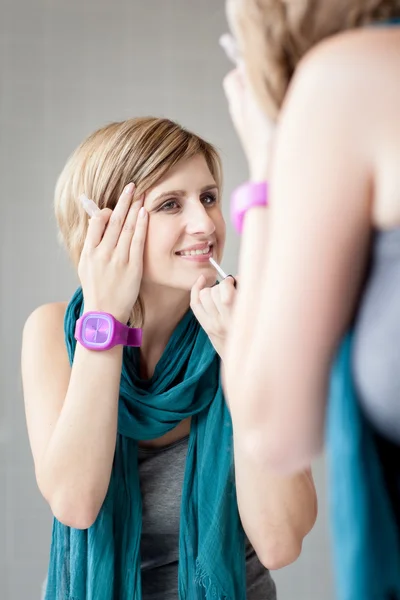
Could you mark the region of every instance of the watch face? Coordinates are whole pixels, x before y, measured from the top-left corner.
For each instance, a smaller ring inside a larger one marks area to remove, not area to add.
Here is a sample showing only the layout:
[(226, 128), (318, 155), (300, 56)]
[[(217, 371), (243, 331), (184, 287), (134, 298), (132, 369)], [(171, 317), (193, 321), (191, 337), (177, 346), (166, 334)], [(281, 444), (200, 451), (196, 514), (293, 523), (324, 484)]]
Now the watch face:
[(101, 314), (97, 315), (92, 313), (85, 318), (82, 324), (82, 338), (87, 345), (97, 348), (100, 348), (107, 345), (111, 338), (113, 331), (113, 324), (111, 319), (107, 315)]

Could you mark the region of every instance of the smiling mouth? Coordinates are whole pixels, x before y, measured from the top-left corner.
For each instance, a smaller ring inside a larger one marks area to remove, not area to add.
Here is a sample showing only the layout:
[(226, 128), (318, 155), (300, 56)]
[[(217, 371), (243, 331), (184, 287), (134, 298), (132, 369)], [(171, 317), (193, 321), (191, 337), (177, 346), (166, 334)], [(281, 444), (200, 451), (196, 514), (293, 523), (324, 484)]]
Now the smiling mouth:
[(208, 261), (209, 258), (213, 256), (213, 248), (214, 248), (213, 244), (208, 244), (205, 248), (201, 249), (182, 251), (176, 252), (175, 254), (180, 257), (193, 260), (200, 261)]

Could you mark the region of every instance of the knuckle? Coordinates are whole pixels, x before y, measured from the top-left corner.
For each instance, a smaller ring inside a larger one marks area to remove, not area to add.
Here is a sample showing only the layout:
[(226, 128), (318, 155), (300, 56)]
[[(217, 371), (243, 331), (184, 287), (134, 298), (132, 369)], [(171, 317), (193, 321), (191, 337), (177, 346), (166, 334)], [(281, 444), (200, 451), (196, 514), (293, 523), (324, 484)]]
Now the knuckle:
[(120, 216), (116, 215), (112, 215), (109, 220), (109, 226), (116, 228), (122, 228), (123, 222)]
[(218, 322), (215, 327), (215, 332), (218, 337), (222, 337), (225, 333), (225, 329), (222, 324), (221, 322)]
[(113, 211), (112, 210), (108, 208), (104, 208), (93, 218), (97, 219), (96, 218), (103, 221), (107, 221), (109, 220), (111, 216)]
[(123, 229), (122, 227), (123, 232), (128, 233), (133, 233), (135, 230), (135, 226), (133, 223), (129, 222), (125, 222), (123, 225)]
[(102, 264), (107, 263), (109, 263), (111, 258), (110, 252), (104, 248), (100, 246), (97, 250), (93, 257), (96, 261), (97, 262)]
[(220, 286), (221, 284), (218, 285), (211, 288), (211, 296), (214, 302), (219, 298), (221, 297), (221, 290)]
[(144, 243), (144, 237), (142, 236), (134, 235), (132, 239), (132, 240), (131, 244), (134, 251), (141, 251), (143, 247)]
[(199, 296), (202, 301), (206, 300), (210, 295), (210, 292), (208, 288), (204, 288), (199, 292)]
[(80, 261), (83, 262), (87, 260), (91, 259), (94, 253), (94, 249), (92, 246), (88, 245), (86, 245), (82, 250), (80, 258)]
[(112, 263), (114, 267), (118, 268), (126, 266), (128, 262), (127, 258), (122, 254), (117, 252), (112, 256)]
[(232, 303), (233, 297), (231, 290), (224, 290), (226, 291), (222, 294), (221, 295), (221, 301), (224, 305), (228, 306)]

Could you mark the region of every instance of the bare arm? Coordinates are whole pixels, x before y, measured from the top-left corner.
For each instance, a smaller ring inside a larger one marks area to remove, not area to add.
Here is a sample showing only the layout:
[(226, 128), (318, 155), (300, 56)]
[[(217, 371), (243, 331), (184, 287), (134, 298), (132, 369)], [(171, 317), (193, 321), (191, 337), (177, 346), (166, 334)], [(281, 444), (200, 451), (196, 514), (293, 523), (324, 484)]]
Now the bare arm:
[[(88, 528), (94, 523), (104, 500), (109, 484), (116, 442), (119, 389), (122, 360), (122, 345), (100, 352), (85, 349), (78, 342), (71, 371), (64, 340), (63, 325), (65, 307), (57, 304), (43, 306), (32, 314), (25, 325), (22, 352), (22, 371), (27, 420), (39, 488), (49, 503), (56, 517), (63, 523), (76, 528)], [(84, 296), (85, 311), (102, 311), (110, 313), (126, 324), (138, 296), (142, 274), (143, 250), (147, 227), (147, 212), (143, 209), (139, 211), (143, 200), (132, 202), (134, 187), (127, 185), (114, 210), (104, 209), (90, 221), (78, 269)]]
[(24, 328), (22, 355), (22, 371), (27, 423), (38, 485), (54, 514), (64, 524), (77, 528), (88, 528), (94, 522), (104, 500), (109, 483), (116, 440), (119, 386), (122, 360), (122, 349), (118, 346), (105, 352), (94, 352), (77, 345), (73, 366), (71, 371), (64, 340), (63, 323), (65, 305), (53, 304), (40, 307), (29, 318)]
[[(241, 429), (234, 424), (234, 454), (236, 487), (239, 511), (244, 529), (262, 564), (269, 569), (279, 569), (295, 561), (300, 554), (303, 540), (315, 523), (317, 512), (317, 501), (311, 471), (289, 476), (282, 476), (272, 472), (262, 464), (242, 441), (246, 441), (246, 436), (241, 437)], [(249, 214), (249, 226), (254, 226), (256, 238), (245, 238), (241, 247), (239, 289), (245, 286), (251, 290), (257, 287), (264, 265), (264, 257), (262, 252), (253, 253), (253, 243), (260, 249), (267, 246), (268, 210), (256, 209)], [(212, 314), (208, 320), (207, 309), (210, 305), (210, 301), (202, 303), (202, 294), (210, 294), (210, 300), (214, 300), (221, 316), (221, 325), (225, 332), (231, 320), (231, 310), (222, 304), (226, 294), (222, 292), (228, 280), (215, 287), (203, 289), (199, 294), (192, 292), (192, 308), (205, 330), (211, 336), (214, 319)], [(251, 294), (246, 303), (246, 311), (248, 315), (254, 314), (259, 308), (260, 297), (256, 294)], [(245, 332), (247, 345), (251, 344), (251, 329), (247, 328)], [(245, 391), (240, 402), (245, 406), (248, 399)], [(216, 347), (224, 359), (224, 344), (220, 348)], [(244, 263), (251, 263), (251, 269), (241, 268)], [(226, 316), (226, 324), (224, 319), (225, 311), (230, 314)], [(221, 298), (217, 297), (220, 290)]]
[[(304, 538), (314, 526), (317, 515), (317, 498), (311, 471), (288, 476), (274, 473), (259, 461), (252, 448), (248, 447), (246, 434), (242, 436), (240, 426), (234, 421), (234, 430), (235, 442), (234, 446), (236, 486), (239, 510), (243, 526), (250, 541), (263, 565), (270, 570), (280, 569), (294, 562), (300, 555)], [(250, 212), (247, 218), (247, 226), (252, 229), (252, 235), (242, 240), (239, 269), (240, 275), (239, 289), (256, 290), (265, 274), (265, 263), (264, 256), (267, 251), (269, 236), (269, 210), (257, 208)], [(251, 293), (242, 308), (245, 315), (243, 323), (244, 344), (250, 348), (254, 333), (248, 325), (251, 316), (260, 310), (260, 296), (256, 293)], [(247, 395), (245, 391), (241, 401), (244, 406), (247, 402)], [(243, 302), (243, 297), (238, 294), (237, 302)], [(254, 245), (259, 249), (254, 253)]]
[[(346, 53), (339, 60), (325, 55), (309, 59), (301, 68), (286, 102), (279, 127), (272, 167), (269, 247), (264, 250), (265, 269), (253, 290), (241, 285), (226, 355), (226, 385), (236, 431), (248, 453), (262, 457), (265, 468), (286, 472), (301, 470), (307, 467), (322, 445), (324, 410), (330, 366), (338, 343), (350, 320), (363, 276), (371, 227), (370, 202), (373, 173), (371, 135), (366, 123), (366, 114), (374, 112), (369, 104), (370, 90), (368, 79), (354, 69), (343, 66)], [(260, 235), (261, 223), (249, 218), (245, 223), (244, 242), (250, 244)], [(247, 298), (258, 294), (261, 299), (257, 313), (247, 311)], [(253, 270), (250, 260), (241, 268)], [(261, 251), (253, 244), (253, 254)], [(359, 110), (362, 97), (364, 113)]]
[(313, 527), (317, 517), (317, 498), (312, 476), (310, 470), (291, 476), (274, 473), (248, 450), (246, 446), (242, 447), (241, 436), (235, 437), (235, 477), (239, 511), (244, 529), (262, 564), (270, 570), (280, 569), (292, 563), (300, 556), (303, 540)]

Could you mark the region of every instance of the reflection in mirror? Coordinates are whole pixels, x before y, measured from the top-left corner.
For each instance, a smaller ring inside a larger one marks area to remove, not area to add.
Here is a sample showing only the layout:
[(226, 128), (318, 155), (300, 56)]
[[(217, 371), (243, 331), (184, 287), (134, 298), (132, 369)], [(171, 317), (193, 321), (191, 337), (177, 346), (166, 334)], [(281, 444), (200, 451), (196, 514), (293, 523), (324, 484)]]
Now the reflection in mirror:
[[(131, 0), (41, 3), (40, 7), (24, 0), (5, 6), (0, 23), (3, 102), (0, 113), (2, 186), (6, 202), (0, 226), (3, 246), (11, 249), (13, 260), (4, 264), (3, 313), (2, 331), (9, 343), (4, 352), (3, 394), (5, 432), (0, 452), (4, 483), (0, 500), (6, 520), (4, 556), (0, 551), (0, 595), (10, 600), (38, 599), (48, 570), (43, 596), (53, 600), (64, 583), (71, 598), (116, 598), (142, 584), (142, 593), (166, 598), (166, 589), (177, 597), (176, 587), (214, 585), (218, 594), (225, 585), (246, 590), (248, 598), (275, 598), (275, 584), (281, 600), (320, 598), (332, 600), (324, 505), (324, 464), (317, 461), (314, 471), (322, 517), (307, 537), (301, 556), (284, 569), (275, 569), (295, 559), (298, 547), (290, 546), (290, 555), (274, 555), (269, 521), (259, 527), (260, 499), (282, 509), (284, 490), (263, 479), (269, 493), (251, 493), (251, 484), (263, 480), (250, 474), (238, 451), (234, 457), (231, 416), (222, 399), (220, 361), (237, 293), (231, 277), (222, 282), (208, 258), (213, 258), (226, 274), (237, 275), (239, 239), (228, 217), (231, 190), (248, 177), (245, 158), (228, 112), (221, 82), (231, 67), (217, 42), (227, 27), (224, 6), (213, 1), (147, 4)], [(84, 346), (87, 341), (111, 344), (128, 335), (126, 325), (142, 346), (114, 346), (100, 352)], [(85, 330), (75, 331), (82, 311), (111, 314), (110, 320), (93, 319)], [(89, 217), (79, 201), (83, 193), (100, 207), (101, 215)], [(232, 462), (237, 464), (237, 485), (243, 506), (234, 501)], [(23, 332), (22, 366), (23, 390), (19, 382), (21, 341), (15, 330)], [(302, 477), (303, 492), (313, 498), (313, 490)], [(101, 563), (105, 582), (91, 573)], [(90, 139), (74, 158), (67, 159), (80, 143)], [(301, 537), (313, 519), (308, 515)], [(133, 579), (122, 583), (122, 573)], [(123, 193), (129, 182), (136, 187)], [(57, 229), (64, 245), (58, 246)], [(61, 534), (66, 544), (57, 546)]]

